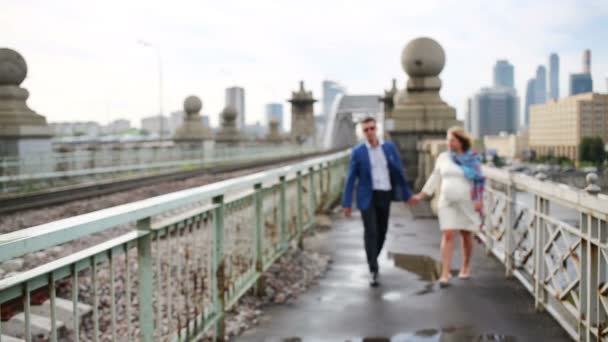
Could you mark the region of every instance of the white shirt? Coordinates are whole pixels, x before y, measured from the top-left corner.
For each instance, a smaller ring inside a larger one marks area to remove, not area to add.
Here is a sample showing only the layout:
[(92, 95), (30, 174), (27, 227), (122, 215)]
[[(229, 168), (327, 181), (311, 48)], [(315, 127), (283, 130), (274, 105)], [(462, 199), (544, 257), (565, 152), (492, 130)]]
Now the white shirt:
[(380, 140), (378, 146), (372, 147), (370, 143), (367, 140), (365, 143), (367, 147), (371, 165), (371, 169), (373, 190), (387, 191), (391, 190), (391, 186), (389, 173), (387, 160), (382, 147), (383, 142)]

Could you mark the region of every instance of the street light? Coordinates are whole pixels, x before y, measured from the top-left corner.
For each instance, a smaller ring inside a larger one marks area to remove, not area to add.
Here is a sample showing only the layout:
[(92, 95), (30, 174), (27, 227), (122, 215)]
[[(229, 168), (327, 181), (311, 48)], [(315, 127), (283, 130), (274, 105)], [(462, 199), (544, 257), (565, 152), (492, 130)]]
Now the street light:
[(162, 59), (160, 49), (156, 46), (146, 41), (140, 39), (137, 41), (140, 45), (154, 49), (157, 55), (158, 61), (158, 81), (159, 90), (158, 88), (159, 113), (160, 127), (159, 138), (162, 142), (164, 130), (163, 117), (163, 80)]

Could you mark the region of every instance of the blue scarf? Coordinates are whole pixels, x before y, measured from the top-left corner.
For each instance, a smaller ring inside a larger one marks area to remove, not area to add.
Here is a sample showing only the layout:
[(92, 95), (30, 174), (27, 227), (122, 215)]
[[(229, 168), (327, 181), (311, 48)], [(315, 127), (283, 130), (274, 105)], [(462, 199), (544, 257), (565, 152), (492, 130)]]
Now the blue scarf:
[(481, 161), (479, 155), (475, 152), (469, 150), (462, 154), (457, 154), (451, 150), (450, 153), (451, 157), (454, 162), (461, 167), (464, 173), (465, 177), (473, 183), (473, 187), (471, 195), (473, 201), (477, 201), (482, 199), (485, 183), (485, 178), (481, 171)]

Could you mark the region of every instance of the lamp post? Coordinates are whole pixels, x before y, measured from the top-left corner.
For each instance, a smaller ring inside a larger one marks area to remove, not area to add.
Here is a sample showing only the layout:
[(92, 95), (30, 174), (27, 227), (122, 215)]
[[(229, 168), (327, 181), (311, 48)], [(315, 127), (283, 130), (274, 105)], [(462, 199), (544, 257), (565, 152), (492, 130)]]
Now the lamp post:
[(162, 59), (160, 49), (156, 46), (146, 41), (140, 39), (138, 42), (140, 45), (154, 49), (157, 55), (158, 61), (158, 84), (159, 88), (158, 90), (159, 112), (159, 121), (160, 119), (159, 125), (160, 129), (159, 136), (160, 141), (162, 141), (164, 133), (163, 114), (163, 78)]

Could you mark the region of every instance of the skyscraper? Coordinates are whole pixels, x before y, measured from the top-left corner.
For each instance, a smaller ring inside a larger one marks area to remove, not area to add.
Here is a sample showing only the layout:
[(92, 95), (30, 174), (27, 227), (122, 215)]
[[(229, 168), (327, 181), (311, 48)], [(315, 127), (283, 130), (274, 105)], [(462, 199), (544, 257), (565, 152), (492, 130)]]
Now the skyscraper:
[(265, 105), (266, 117), (267, 121), (269, 124), (272, 120), (276, 120), (279, 124), (278, 126), (281, 131), (283, 130), (283, 105), (279, 103), (270, 103)]
[(576, 74), (570, 74), (570, 96), (585, 93), (593, 92), (593, 84), (591, 74), (585, 73), (580, 73)]
[(324, 80), (322, 83), (323, 92), (322, 97), (322, 115), (326, 118), (330, 111), (333, 104), (335, 98), (340, 94), (344, 94), (346, 91), (346, 89), (338, 83), (333, 81), (328, 80)]
[(526, 94), (524, 116), (523, 124), (527, 127), (529, 126), (529, 122), (530, 116), (529, 117), (530, 110), (530, 106), (534, 104), (535, 104), (535, 79), (533, 78), (528, 80), (526, 90)]
[(550, 54), (549, 67), (549, 88), (550, 92), (549, 95), (551, 99), (556, 100), (559, 98), (559, 56), (555, 53)]
[(515, 88), (499, 87), (483, 88), (473, 97), (471, 111), (471, 134), (476, 139), (480, 139), (487, 135), (496, 135), (502, 132), (512, 133), (516, 133), (519, 125), (519, 100)]
[(466, 106), (465, 119), (465, 128), (467, 132), (471, 133), (472, 131), (472, 117), (471, 108), (472, 100), (469, 96), (469, 98), (467, 98)]
[(237, 128), (241, 130), (245, 129), (245, 92), (243, 88), (235, 86), (226, 89), (225, 94), (225, 102), (226, 106), (230, 106), (234, 107), (237, 111)]
[(547, 90), (546, 83), (546, 68), (542, 65), (538, 67), (536, 72), (535, 87), (535, 104), (542, 104), (546, 103)]
[(514, 88), (514, 69), (513, 65), (506, 60), (498, 60), (495, 65), (493, 70), (494, 76), (493, 81), (494, 87), (503, 87)]
[(583, 58), (583, 72), (576, 74), (570, 74), (570, 95), (575, 95), (583, 93), (593, 92), (593, 84), (591, 74), (591, 51), (588, 49), (584, 51)]
[(583, 73), (590, 74), (591, 72), (591, 51), (588, 49), (587, 48), (584, 52), (583, 57)]

